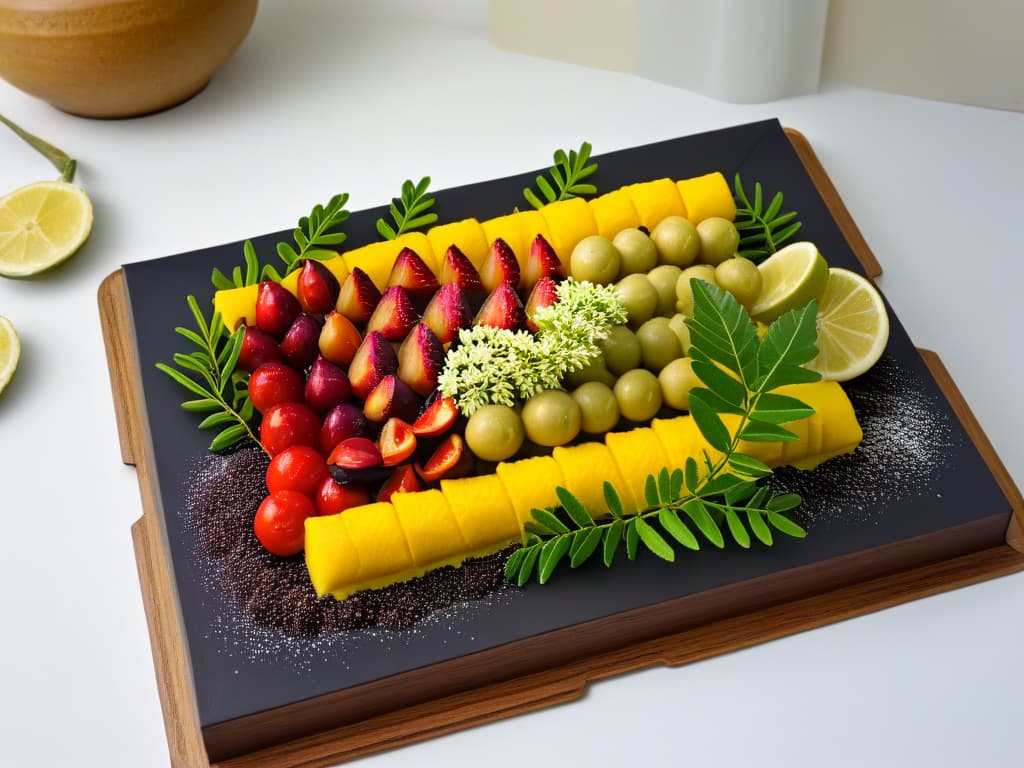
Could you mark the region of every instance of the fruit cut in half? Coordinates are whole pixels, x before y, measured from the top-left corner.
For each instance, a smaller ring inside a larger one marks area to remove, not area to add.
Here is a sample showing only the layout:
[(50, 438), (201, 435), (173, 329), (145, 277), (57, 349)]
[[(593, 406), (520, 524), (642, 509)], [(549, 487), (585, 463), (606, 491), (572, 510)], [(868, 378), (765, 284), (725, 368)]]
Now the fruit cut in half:
[(889, 335), (889, 319), (885, 305), (879, 293), (868, 279), (854, 272), (839, 268), (831, 268), (825, 290), (820, 299), (817, 320), (819, 354), (807, 366), (819, 372), (825, 380), (843, 382), (860, 375), (872, 367), (885, 351)]
[(8, 277), (26, 277), (41, 273), (63, 262), (75, 253), (89, 235), (93, 220), (93, 211), (90, 199), (80, 187), (61, 181), (34, 182), (0, 198), (0, 275)]
[(828, 279), (829, 266), (814, 244), (809, 242), (799, 242), (787, 246), (778, 251), (760, 264), (758, 268), (761, 273), (762, 283), (760, 294), (751, 308), (750, 315), (757, 322), (770, 323), (786, 312), (803, 306), (812, 300), (821, 297)]
[(0, 316), (0, 395), (4, 391), (14, 375), (20, 358), (20, 341), (16, 330), (11, 322), (6, 317)]

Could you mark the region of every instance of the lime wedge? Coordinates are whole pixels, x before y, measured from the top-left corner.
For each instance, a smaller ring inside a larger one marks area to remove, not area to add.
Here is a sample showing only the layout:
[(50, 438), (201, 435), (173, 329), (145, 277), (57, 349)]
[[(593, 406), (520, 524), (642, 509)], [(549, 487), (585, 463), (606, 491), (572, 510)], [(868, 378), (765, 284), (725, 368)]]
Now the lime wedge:
[(758, 265), (762, 278), (761, 291), (750, 312), (752, 318), (758, 322), (769, 323), (786, 312), (803, 306), (813, 299), (820, 298), (828, 279), (829, 266), (813, 243), (807, 242), (798, 242), (783, 248)]
[(885, 350), (889, 335), (889, 320), (883, 300), (870, 281), (859, 274), (841, 268), (831, 268), (829, 272), (826, 288), (820, 299), (817, 321), (819, 355), (806, 366), (817, 371), (827, 380), (846, 381), (864, 373), (876, 363)]
[(93, 219), (92, 205), (87, 195), (80, 187), (61, 181), (44, 181), (20, 188), (0, 199), (0, 275), (8, 277), (28, 277), (50, 269), (73, 255), (89, 235)]
[(17, 333), (13, 325), (7, 318), (0, 316), (0, 394), (4, 391), (14, 375), (20, 356), (20, 341)]

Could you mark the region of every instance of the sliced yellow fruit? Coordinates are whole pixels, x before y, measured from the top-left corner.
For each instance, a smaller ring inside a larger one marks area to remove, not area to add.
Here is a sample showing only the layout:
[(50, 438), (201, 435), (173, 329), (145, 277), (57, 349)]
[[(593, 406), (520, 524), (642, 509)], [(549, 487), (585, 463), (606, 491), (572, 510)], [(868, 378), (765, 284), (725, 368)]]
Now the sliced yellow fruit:
[(504, 485), (514, 511), (521, 526), (532, 519), (531, 509), (552, 507), (559, 504), (555, 490), (556, 486), (565, 486), (565, 480), (560, 467), (551, 456), (541, 456), (498, 465), (496, 470)]
[(363, 581), (377, 577), (386, 577), (397, 572), (405, 571), (414, 565), (402, 527), (392, 504), (380, 502), (352, 508), (340, 514), (345, 517), (346, 530), (354, 545), (360, 565), (359, 579)]
[(884, 301), (868, 279), (854, 272), (839, 268), (829, 269), (826, 287), (820, 298), (817, 322), (819, 355), (807, 366), (822, 374), (823, 379), (835, 381), (846, 381), (864, 373), (876, 363), (885, 350), (889, 335), (889, 320)]
[(343, 253), (342, 257), (349, 271), (358, 268), (365, 272), (377, 288), (383, 292), (385, 287), (396, 257), (401, 248), (392, 241), (383, 241), (369, 244)]
[(586, 201), (581, 198), (571, 198), (546, 205), (539, 211), (546, 222), (550, 234), (549, 241), (559, 259), (566, 263), (576, 245), (586, 237), (597, 234), (597, 226), (590, 208)]
[(554, 448), (552, 456), (562, 469), (566, 488), (581, 501), (594, 518), (608, 516), (609, 510), (605, 500), (603, 484), (606, 480), (617, 488), (621, 488), (623, 482), (614, 459), (606, 444), (597, 442), (585, 442), (575, 446)]
[(751, 309), (751, 317), (758, 322), (769, 323), (786, 312), (803, 306), (810, 301), (821, 297), (829, 278), (829, 266), (814, 244), (809, 242), (799, 242), (784, 247), (757, 266), (762, 276), (762, 288), (758, 298)]
[(640, 219), (629, 195), (623, 188), (592, 199), (588, 203), (597, 225), (598, 234), (610, 240), (623, 229), (634, 228), (640, 226)]
[(669, 419), (654, 419), (650, 426), (660, 441), (668, 459), (668, 468), (684, 468), (687, 458), (692, 457), (701, 462), (700, 450), (706, 445), (694, 420), (688, 416), (682, 416)]
[(707, 218), (718, 217), (734, 220), (736, 208), (732, 192), (724, 176), (718, 171), (701, 176), (678, 181), (677, 186), (687, 213), (687, 218), (695, 225)]
[(319, 596), (342, 588), (357, 581), (361, 570), (358, 552), (356, 544), (348, 533), (346, 522), (348, 517), (344, 513), (326, 516), (312, 516), (305, 520), (305, 558), (312, 585)]
[(440, 490), (433, 489), (416, 493), (396, 493), (390, 498), (396, 512), (415, 566), (426, 567), (466, 550), (467, 546), (446, 499)]
[[(548, 243), (553, 245), (551, 232), (545, 218), (539, 210), (529, 209), (513, 214), (519, 218), (524, 235), (527, 247), (527, 255), (529, 251), (529, 247), (538, 234), (542, 235)], [(567, 261), (567, 256), (564, 257), (556, 251), (556, 255), (563, 261)]]
[(675, 182), (667, 178), (629, 185), (624, 188), (629, 195), (636, 211), (641, 225), (651, 230), (663, 219), (668, 216), (676, 216), (687, 217), (687, 212), (678, 188)]
[(483, 229), (477, 219), (470, 218), (456, 222), (442, 225), (431, 228), (426, 235), (440, 264), (452, 243), (457, 246), (476, 268), (480, 268), (488, 252), (489, 244)]
[(452, 512), (469, 548), (478, 549), (493, 545), (496, 549), (521, 539), (520, 525), (501, 479), (496, 474), (441, 480), (441, 491), (447, 499)]
[(18, 365), (21, 349), (19, 336), (12, 323), (6, 317), (0, 316), (0, 395), (4, 391), (13, 377)]
[(653, 429), (644, 427), (624, 432), (608, 433), (604, 439), (615, 460), (624, 485), (618, 489), (627, 513), (634, 513), (646, 508), (644, 489), (648, 475), (655, 474), (663, 467), (670, 466), (669, 461), (660, 441)]
[(45, 181), (27, 185), (0, 198), (0, 275), (8, 277), (27, 277), (41, 273), (63, 262), (75, 253), (90, 234), (93, 218), (93, 211), (90, 199), (80, 187), (61, 181)]
[(215, 310), (220, 313), (225, 326), (231, 330), (235, 330), (240, 324), (252, 325), (256, 324), (255, 310), (258, 293), (258, 285), (251, 285), (238, 288), (219, 290), (215, 293), (213, 301)]

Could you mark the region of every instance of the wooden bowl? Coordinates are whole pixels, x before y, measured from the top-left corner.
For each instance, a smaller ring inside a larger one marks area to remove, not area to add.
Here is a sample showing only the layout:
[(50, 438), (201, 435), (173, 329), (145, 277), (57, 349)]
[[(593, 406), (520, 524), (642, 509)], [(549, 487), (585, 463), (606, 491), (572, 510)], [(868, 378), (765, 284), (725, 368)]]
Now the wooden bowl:
[(256, 0), (25, 0), (0, 0), (0, 76), (20, 89), (75, 115), (105, 118), (126, 117), (149, 113), (177, 105), (198, 93), (245, 39), (258, 9)]

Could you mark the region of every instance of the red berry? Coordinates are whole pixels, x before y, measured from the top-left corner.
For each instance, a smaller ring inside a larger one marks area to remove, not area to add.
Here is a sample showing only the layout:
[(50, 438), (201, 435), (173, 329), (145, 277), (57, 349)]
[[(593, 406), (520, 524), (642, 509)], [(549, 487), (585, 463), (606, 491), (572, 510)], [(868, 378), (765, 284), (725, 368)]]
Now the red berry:
[(370, 495), (364, 487), (356, 485), (342, 485), (336, 482), (329, 476), (321, 485), (314, 499), (316, 509), (319, 515), (330, 515), (339, 513), (352, 507), (370, 503), (371, 499)]
[(318, 451), (308, 446), (296, 445), (285, 449), (273, 457), (268, 467), (266, 475), (266, 486), (272, 494), (281, 490), (295, 491), (313, 499), (325, 479), (329, 478), (330, 474), (326, 463)]
[(292, 446), (301, 445), (316, 448), (319, 444), (321, 423), (316, 413), (305, 404), (293, 402), (286, 402), (272, 407), (264, 415), (260, 427), (260, 442), (272, 457)]
[(289, 402), (300, 403), (304, 400), (305, 380), (301, 372), (284, 363), (278, 362), (268, 362), (258, 367), (250, 376), (248, 387), (249, 396), (256, 410), (264, 414), (276, 405)]
[(244, 336), (237, 363), (237, 367), (242, 370), (253, 371), (265, 362), (280, 361), (281, 355), (276, 340), (264, 331), (255, 326), (246, 326), (244, 330)]
[(259, 284), (255, 312), (256, 324), (262, 330), (276, 338), (281, 338), (301, 311), (300, 303), (290, 292), (278, 283), (271, 281), (264, 281)]
[(283, 557), (291, 556), (301, 552), (304, 547), (304, 522), (306, 518), (316, 514), (316, 508), (310, 499), (298, 492), (283, 490), (269, 495), (260, 505), (254, 519), (254, 532), (261, 544), (272, 554)]

